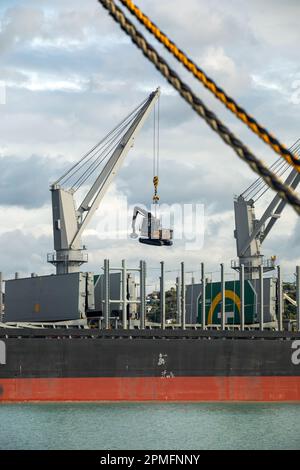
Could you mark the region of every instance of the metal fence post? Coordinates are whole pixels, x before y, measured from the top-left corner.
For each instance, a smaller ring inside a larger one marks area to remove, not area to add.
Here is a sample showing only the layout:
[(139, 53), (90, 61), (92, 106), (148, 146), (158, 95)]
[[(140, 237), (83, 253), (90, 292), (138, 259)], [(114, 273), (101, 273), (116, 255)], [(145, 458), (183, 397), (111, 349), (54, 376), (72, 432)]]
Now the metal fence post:
[(181, 323), (181, 293), (180, 282), (180, 278), (178, 277), (176, 277), (176, 321), (177, 325), (180, 325)]
[(283, 330), (283, 295), (282, 276), (281, 268), (279, 265), (277, 268), (278, 275), (277, 288), (278, 312), (278, 330), (281, 331)]
[(147, 304), (146, 300), (147, 296), (146, 294), (147, 278), (147, 265), (146, 261), (143, 261), (143, 283), (144, 291), (143, 289), (144, 311), (144, 329), (146, 326), (147, 315), (146, 317), (147, 310)]
[(205, 330), (206, 328), (206, 288), (205, 271), (205, 267), (203, 261), (201, 264), (201, 290), (202, 296), (201, 313), (201, 317), (202, 329)]
[(146, 265), (145, 261), (140, 261), (140, 329), (145, 329), (146, 306), (146, 294), (145, 290), (146, 286)]
[(221, 330), (224, 331), (225, 329), (225, 322), (226, 324), (225, 317), (225, 282), (224, 265), (225, 264), (221, 263), (221, 306)]
[(161, 267), (160, 286), (160, 312), (161, 328), (165, 330), (166, 320), (165, 314), (166, 316), (165, 307), (165, 277), (164, 262), (160, 262)]
[(264, 297), (263, 280), (264, 282), (263, 273), (263, 267), (261, 264), (259, 267), (259, 276), (260, 294), (259, 292), (260, 303), (259, 301), (260, 306), (259, 325), (260, 331), (263, 331), (264, 329)]
[(110, 326), (110, 279), (109, 264), (109, 260), (105, 258), (104, 263), (104, 328), (109, 330)]
[(245, 277), (244, 264), (241, 264), (240, 269), (240, 327), (241, 331), (244, 331), (245, 325), (245, 284), (244, 286), (245, 281)]
[(181, 262), (181, 323), (182, 329), (185, 329), (186, 327), (186, 315), (185, 296), (185, 277), (184, 262)]
[[(186, 322), (190, 324), (194, 323), (193, 319), (194, 317), (194, 290), (195, 280), (194, 276), (192, 276), (191, 281), (190, 301), (189, 318), (188, 318), (186, 314)], [(196, 310), (196, 320), (197, 318), (197, 308)]]
[(126, 261), (122, 259), (122, 277), (121, 275), (122, 281), (122, 319), (123, 329), (127, 329), (128, 328), (127, 319), (127, 278)]

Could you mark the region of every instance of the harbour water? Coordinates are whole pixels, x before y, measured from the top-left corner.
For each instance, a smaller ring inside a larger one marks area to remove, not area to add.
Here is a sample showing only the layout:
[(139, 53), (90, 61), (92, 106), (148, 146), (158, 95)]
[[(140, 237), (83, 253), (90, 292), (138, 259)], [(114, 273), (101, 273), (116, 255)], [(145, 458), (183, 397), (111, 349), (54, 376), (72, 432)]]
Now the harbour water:
[(300, 449), (300, 404), (143, 404), (116, 403), (112, 404), (62, 404), (22, 404), (0, 405), (0, 449), (89, 449), (112, 450), (123, 449), (166, 450), (239, 449)]

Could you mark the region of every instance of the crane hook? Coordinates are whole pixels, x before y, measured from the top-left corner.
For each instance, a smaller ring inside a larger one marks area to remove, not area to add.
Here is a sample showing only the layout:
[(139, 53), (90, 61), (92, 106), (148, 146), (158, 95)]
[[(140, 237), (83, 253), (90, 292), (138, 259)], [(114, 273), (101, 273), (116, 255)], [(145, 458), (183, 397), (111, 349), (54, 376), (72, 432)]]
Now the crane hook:
[(154, 176), (153, 178), (154, 190), (154, 194), (152, 199), (153, 199), (154, 204), (157, 204), (160, 198), (158, 194), (158, 186), (159, 180), (158, 176)]

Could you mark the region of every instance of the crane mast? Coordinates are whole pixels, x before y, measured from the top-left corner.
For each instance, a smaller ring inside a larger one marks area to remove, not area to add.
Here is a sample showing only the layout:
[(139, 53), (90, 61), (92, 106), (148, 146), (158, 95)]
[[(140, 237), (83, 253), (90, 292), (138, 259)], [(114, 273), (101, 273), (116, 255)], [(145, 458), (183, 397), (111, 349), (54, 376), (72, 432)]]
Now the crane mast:
[[(84, 167), (88, 175), (91, 170), (93, 163), (89, 163), (91, 159), (92, 150), (95, 154), (96, 145), (84, 158), (85, 162), (75, 165), (57, 181), (51, 185), (54, 245), (55, 253), (48, 254), (48, 262), (56, 266), (56, 274), (65, 274), (79, 271), (81, 265), (88, 260), (86, 249), (82, 246), (81, 237), (84, 231), (98, 207), (108, 188), (121, 166), (123, 161), (133, 144), (135, 139), (158, 99), (160, 94), (159, 87), (135, 110), (132, 117), (127, 118), (113, 131), (109, 134), (106, 149), (112, 144), (114, 136), (118, 137), (117, 143), (113, 148), (110, 156), (104, 167), (88, 191), (80, 205), (76, 208), (74, 197), (75, 191), (74, 187), (67, 189), (62, 186), (62, 182), (67, 180), (74, 175), (78, 176), (78, 171)], [(84, 183), (85, 176), (76, 179)], [(97, 164), (93, 164), (95, 169), (99, 163), (96, 159)], [(106, 148), (102, 145), (101, 149)]]

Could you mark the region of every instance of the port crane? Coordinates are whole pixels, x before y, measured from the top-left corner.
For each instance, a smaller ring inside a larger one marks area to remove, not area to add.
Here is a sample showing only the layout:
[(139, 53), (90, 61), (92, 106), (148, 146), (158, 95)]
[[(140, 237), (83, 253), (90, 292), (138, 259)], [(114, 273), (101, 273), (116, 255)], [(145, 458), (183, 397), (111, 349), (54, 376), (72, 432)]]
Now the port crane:
[[(236, 244), (238, 260), (232, 261), (232, 268), (239, 271), (242, 265), (244, 265), (246, 279), (258, 279), (259, 275), (259, 267), (263, 265), (263, 271), (267, 272), (275, 269), (275, 256), (266, 260), (261, 252), (261, 246), (271, 231), (286, 205), (286, 202), (277, 195), (273, 199), (266, 209), (261, 217), (257, 219), (255, 213), (255, 204), (266, 192), (269, 188), (260, 177), (240, 195), (234, 200), (235, 226), (234, 236), (236, 240)], [(271, 169), (280, 176), (285, 175), (290, 168), (290, 166), (280, 158), (272, 164)], [(296, 189), (300, 181), (300, 174), (293, 168), (286, 178), (285, 182), (291, 189)], [(289, 150), (295, 154), (300, 150), (300, 139), (298, 139)]]
[[(160, 95), (160, 89), (158, 88), (118, 125), (57, 180), (51, 185), (54, 246), (55, 252), (48, 254), (48, 262), (56, 266), (56, 274), (65, 274), (79, 271), (81, 265), (88, 260), (85, 246), (82, 246), (81, 238), (83, 233), (100, 203), (113, 179), (116, 175), (142, 127), (158, 99)], [(76, 207), (74, 196), (77, 190), (85, 187), (94, 176), (94, 180), (81, 203)]]

